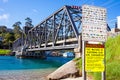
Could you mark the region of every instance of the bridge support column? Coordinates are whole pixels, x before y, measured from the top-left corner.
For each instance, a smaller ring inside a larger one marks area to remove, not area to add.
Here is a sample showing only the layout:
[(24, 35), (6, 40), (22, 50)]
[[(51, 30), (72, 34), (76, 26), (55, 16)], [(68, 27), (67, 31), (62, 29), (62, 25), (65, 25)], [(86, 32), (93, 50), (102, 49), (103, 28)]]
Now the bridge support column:
[(82, 50), (81, 43), (82, 43), (81, 40), (81, 36), (79, 34), (79, 38), (78, 41), (79, 47), (74, 49), (75, 57), (76, 58), (82, 57), (82, 52), (81, 48)]
[(81, 57), (81, 52), (80, 48), (75, 48), (74, 51), (75, 54), (75, 58), (77, 58)]

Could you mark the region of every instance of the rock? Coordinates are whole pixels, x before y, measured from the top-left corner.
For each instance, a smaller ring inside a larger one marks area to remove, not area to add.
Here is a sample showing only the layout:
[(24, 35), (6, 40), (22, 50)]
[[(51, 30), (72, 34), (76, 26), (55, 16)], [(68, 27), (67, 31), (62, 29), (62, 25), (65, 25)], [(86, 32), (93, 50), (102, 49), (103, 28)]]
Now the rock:
[(58, 80), (70, 77), (78, 77), (79, 75), (79, 71), (76, 67), (76, 63), (75, 62), (71, 60), (72, 61), (70, 61), (62, 66), (52, 73), (47, 76), (47, 79), (50, 80)]

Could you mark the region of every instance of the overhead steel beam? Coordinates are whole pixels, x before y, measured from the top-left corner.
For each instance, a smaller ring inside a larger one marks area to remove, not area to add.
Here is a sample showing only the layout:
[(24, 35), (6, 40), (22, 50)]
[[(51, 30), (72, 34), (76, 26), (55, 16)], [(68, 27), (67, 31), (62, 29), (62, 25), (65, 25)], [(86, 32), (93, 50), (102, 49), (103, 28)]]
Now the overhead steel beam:
[(66, 5), (66, 10), (68, 15), (73, 29), (77, 39), (78, 39), (78, 31), (72, 19), (72, 17)]

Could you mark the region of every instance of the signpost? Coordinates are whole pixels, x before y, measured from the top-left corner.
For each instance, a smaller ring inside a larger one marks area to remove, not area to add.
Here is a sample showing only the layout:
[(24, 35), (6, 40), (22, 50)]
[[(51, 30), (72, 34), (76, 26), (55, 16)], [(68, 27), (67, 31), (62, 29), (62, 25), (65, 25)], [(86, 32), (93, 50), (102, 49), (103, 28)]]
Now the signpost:
[(105, 80), (105, 51), (104, 42), (106, 41), (107, 37), (107, 32), (106, 15), (106, 9), (104, 8), (93, 6), (87, 5), (83, 5), (82, 8), (82, 67), (83, 80), (86, 80), (86, 72), (101, 72), (102, 74), (102, 80)]

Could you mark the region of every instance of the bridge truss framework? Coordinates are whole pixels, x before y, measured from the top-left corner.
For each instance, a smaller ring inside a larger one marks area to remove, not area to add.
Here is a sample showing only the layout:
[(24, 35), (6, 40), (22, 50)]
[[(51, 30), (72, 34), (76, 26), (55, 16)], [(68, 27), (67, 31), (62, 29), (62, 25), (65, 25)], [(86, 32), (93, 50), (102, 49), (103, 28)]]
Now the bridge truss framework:
[(82, 11), (81, 7), (73, 6), (65, 6), (63, 7), (53, 14), (36, 26), (30, 30), (29, 31), (27, 36), (26, 43), (28, 47), (28, 51), (43, 50), (60, 49), (66, 49), (78, 47), (80, 45), (77, 43), (81, 42), (79, 40), (80, 37), (78, 36), (80, 35), (82, 18), (81, 15), (82, 17)]

